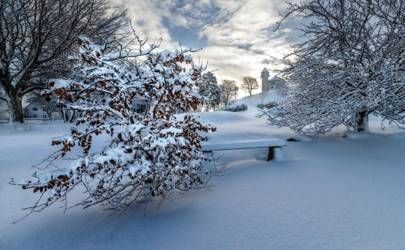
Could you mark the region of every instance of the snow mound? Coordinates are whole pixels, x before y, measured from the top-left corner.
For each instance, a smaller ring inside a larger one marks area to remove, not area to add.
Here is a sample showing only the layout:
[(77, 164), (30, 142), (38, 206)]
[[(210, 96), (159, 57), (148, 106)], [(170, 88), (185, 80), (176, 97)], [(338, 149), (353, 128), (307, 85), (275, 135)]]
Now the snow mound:
[(252, 107), (252, 108), (256, 108), (258, 104), (263, 104), (272, 102), (279, 103), (284, 100), (284, 97), (279, 90), (271, 90), (263, 94), (261, 93), (255, 95), (249, 96), (244, 97), (235, 101), (234, 103), (237, 104), (247, 104), (249, 108)]
[(245, 112), (235, 112), (220, 111), (216, 112), (207, 112), (197, 113), (198, 116), (205, 121), (210, 123), (217, 124), (232, 123), (245, 122), (251, 120), (245, 115), (242, 114)]

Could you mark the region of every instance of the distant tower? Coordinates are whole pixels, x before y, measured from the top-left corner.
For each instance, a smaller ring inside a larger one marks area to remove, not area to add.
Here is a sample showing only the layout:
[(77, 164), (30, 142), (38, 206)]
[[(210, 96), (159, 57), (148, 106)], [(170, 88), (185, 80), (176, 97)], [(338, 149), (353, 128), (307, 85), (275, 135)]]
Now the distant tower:
[(265, 68), (264, 68), (261, 73), (262, 85), (262, 94), (268, 92), (270, 90), (269, 81), (269, 75), (270, 77), (269, 71)]

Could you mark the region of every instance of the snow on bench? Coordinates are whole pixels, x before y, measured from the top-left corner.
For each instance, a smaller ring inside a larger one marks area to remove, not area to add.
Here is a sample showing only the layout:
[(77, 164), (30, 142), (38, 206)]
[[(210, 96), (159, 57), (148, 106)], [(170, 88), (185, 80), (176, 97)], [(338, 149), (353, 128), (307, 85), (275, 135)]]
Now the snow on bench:
[(286, 142), (284, 140), (275, 138), (269, 138), (267, 139), (255, 139), (243, 140), (224, 142), (217, 142), (219, 143), (212, 142), (208, 142), (204, 144), (202, 148), (204, 153), (211, 153), (211, 155), (214, 151), (237, 150), (245, 149), (264, 148), (269, 148), (268, 154), (267, 161), (273, 160), (273, 159), (277, 160), (281, 160), (282, 156), (281, 155), (281, 147), (286, 146)]

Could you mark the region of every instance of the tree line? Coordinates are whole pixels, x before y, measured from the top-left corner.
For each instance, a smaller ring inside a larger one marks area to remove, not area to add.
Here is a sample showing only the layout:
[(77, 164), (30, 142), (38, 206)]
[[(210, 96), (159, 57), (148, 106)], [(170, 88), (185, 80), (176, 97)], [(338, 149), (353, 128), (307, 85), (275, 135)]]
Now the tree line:
[[(41, 103), (49, 114), (55, 111), (59, 112), (67, 120), (72, 120), (76, 115), (60, 106), (51, 100), (45, 101), (39, 92), (47, 88), (50, 80), (67, 76), (72, 73), (71, 55), (76, 51), (78, 38), (83, 35), (95, 41), (120, 46), (125, 39), (128, 43), (127, 37), (130, 29), (125, 11), (113, 8), (107, 0), (0, 0), (0, 105), (7, 106), (13, 121), (18, 122), (24, 122), (24, 103), (34, 102)], [(206, 74), (201, 84), (205, 86), (199, 91), (207, 100), (205, 104), (205, 109), (215, 109), (220, 104), (227, 106), (232, 98), (236, 97), (238, 89), (234, 81), (225, 81), (219, 88), (213, 74)], [(250, 95), (252, 87), (248, 87)]]
[(235, 80), (230, 80), (224, 79), (221, 84), (219, 84), (215, 75), (211, 72), (208, 72), (203, 75), (202, 81), (200, 84), (199, 93), (204, 97), (205, 101), (202, 108), (204, 110), (215, 110), (222, 106), (223, 107), (227, 107), (231, 102), (237, 98), (240, 88), (245, 90), (248, 95), (252, 96), (254, 91), (258, 89), (259, 85), (256, 78), (248, 76), (243, 77), (240, 87)]

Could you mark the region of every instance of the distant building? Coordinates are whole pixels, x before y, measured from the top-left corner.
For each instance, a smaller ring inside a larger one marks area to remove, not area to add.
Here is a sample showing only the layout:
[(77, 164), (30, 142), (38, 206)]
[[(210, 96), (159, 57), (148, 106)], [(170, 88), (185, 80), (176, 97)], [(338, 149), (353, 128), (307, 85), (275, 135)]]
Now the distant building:
[(37, 119), (41, 119), (45, 120), (50, 119), (62, 119), (62, 117), (60, 111), (57, 107), (50, 104), (38, 102), (32, 102), (27, 105), (24, 109), (24, 114), (25, 118)]
[(265, 93), (269, 91), (270, 90), (269, 77), (270, 76), (269, 71), (265, 68), (264, 68), (261, 73), (262, 87), (261, 85), (262, 89), (262, 93)]
[(30, 103), (32, 104), (28, 104), (24, 109), (24, 116), (27, 118), (45, 119), (49, 117), (48, 116), (46, 112), (44, 110), (43, 106), (37, 103)]
[(269, 71), (265, 68), (264, 68), (261, 73), (262, 87), (262, 93), (266, 93), (270, 91), (271, 90), (278, 90), (282, 92), (285, 90), (286, 90), (286, 82), (284, 79), (277, 77), (270, 78), (270, 76)]

